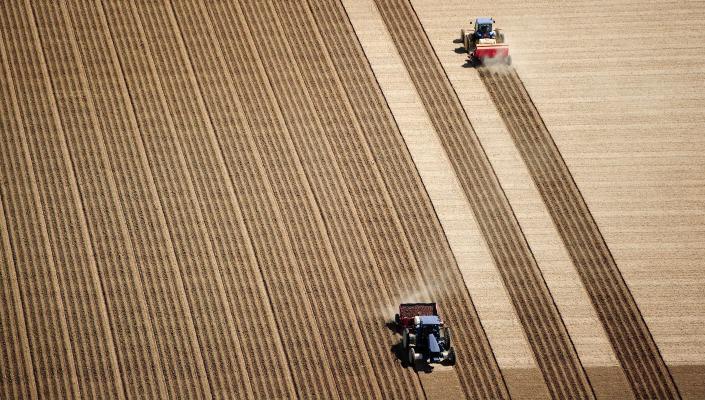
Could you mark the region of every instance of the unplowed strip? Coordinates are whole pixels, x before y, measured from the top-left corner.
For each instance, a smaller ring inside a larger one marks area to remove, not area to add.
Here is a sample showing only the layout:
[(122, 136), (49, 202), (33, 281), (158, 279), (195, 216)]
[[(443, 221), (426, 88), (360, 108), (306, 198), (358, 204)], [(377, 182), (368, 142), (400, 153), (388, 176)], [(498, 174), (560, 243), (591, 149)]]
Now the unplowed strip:
[(468, 118), (439, 62), (418, 18), (408, 0), (376, 0), (376, 4), (434, 126), (476, 217), (507, 288), (541, 371), (552, 395), (557, 398), (580, 398), (593, 397), (592, 390), (562, 320), (510, 206)]
[[(2, 253), (0, 257), (0, 338), (2, 344), (0, 348), (0, 397), (9, 399), (20, 398), (38, 398), (25, 319), (23, 302), (21, 296), (13, 254), (7, 227), (4, 203), (0, 191), (0, 241), (2, 241)], [(5, 182), (4, 169), (0, 168), (0, 181)], [(3, 122), (0, 129), (8, 128)]]
[(489, 68), (480, 68), (479, 73), (523, 158), (576, 267), (632, 388), (637, 398), (669, 398), (678, 397), (678, 391), (636, 304), (568, 168), (534, 104), (514, 68), (498, 66)]
[(72, 343), (78, 382), (83, 393), (109, 398), (122, 398), (124, 394), (103, 292), (90, 239), (81, 197), (79, 193), (71, 157), (68, 151), (65, 134), (58, 111), (47, 62), (51, 56), (45, 56), (40, 32), (45, 22), (40, 16), (36, 19), (30, 2), (12, 2), (4, 5), (2, 26), (8, 26), (4, 36), (9, 48), (8, 55), (13, 69), (17, 74), (15, 82), (17, 91), (23, 95), (18, 96), (20, 112), (27, 132), (28, 148), (35, 165), (41, 200), (52, 251), (56, 258), (58, 280), (66, 305), (67, 325)]
[[(325, 348), (323, 340), (333, 343), (321, 334), (328, 328), (316, 322), (311, 304), (312, 298), (303, 282), (316, 278), (303, 272), (306, 260), (300, 259), (292, 246), (293, 240), (284, 224), (287, 220), (282, 203), (287, 202), (287, 195), (278, 190), (282, 179), (292, 179), (284, 174), (295, 172), (294, 166), (279, 163), (279, 152), (289, 153), (289, 149), (272, 150), (269, 145), (270, 137), (280, 133), (284, 128), (268, 115), (273, 99), (271, 90), (262, 79), (263, 72), (252, 52), (252, 41), (237, 4), (219, 2), (210, 4), (211, 8), (177, 7), (177, 14), (188, 13), (187, 21), (208, 33), (198, 41), (215, 57), (207, 57), (207, 61), (215, 61), (213, 71), (199, 65), (205, 61), (192, 55), (195, 71), (214, 130), (237, 195), (241, 202), (243, 214), (270, 298), (297, 394), (305, 398), (336, 398), (338, 393), (334, 383), (328, 358), (320, 349)], [(291, 397), (289, 383), (285, 381), (276, 386), (259, 390), (283, 397)], [(193, 43), (195, 31), (184, 30), (187, 43)]]
[(126, 383), (126, 394), (136, 397), (156, 396), (165, 386), (150, 320), (147, 310), (142, 282), (137, 266), (119, 198), (102, 131), (99, 126), (93, 98), (89, 96), (87, 78), (66, 4), (62, 2), (35, 2), (37, 18), (43, 22), (39, 24), (41, 37), (46, 44), (45, 53), (57, 100), (57, 106), (65, 131), (68, 149), (72, 156), (79, 186), (82, 190), (85, 211), (100, 272), (120, 363), (122, 376)]
[[(5, 208), (7, 227), (11, 242), (21, 296), (27, 305), (24, 310), (38, 395), (42, 397), (64, 397), (77, 396), (77, 379), (69, 337), (63, 301), (60, 291), (53, 257), (48, 239), (48, 234), (32, 159), (29, 152), (26, 134), (20, 114), (18, 97), (15, 88), (14, 76), (5, 46), (7, 33), (3, 28), (0, 43), (0, 54), (2, 61), (2, 78), (0, 82), (0, 121), (2, 173), (3, 183), (0, 187)], [(1, 23), (0, 27), (10, 28), (15, 25)], [(11, 186), (3, 182), (13, 182)]]
[[(334, 72), (329, 69), (326, 73), (337, 77), (351, 107), (348, 112), (353, 114), (359, 126), (357, 142), (351, 139), (356, 135), (335, 135), (337, 139), (346, 143), (345, 151), (338, 152), (345, 170), (352, 169), (352, 156), (374, 158), (363, 165), (374, 168), (360, 168), (356, 176), (365, 177), (354, 182), (351, 176), (348, 184), (356, 191), (367, 194), (352, 197), (361, 201), (370, 198), (360, 209), (367, 213), (363, 219), (368, 235), (377, 239), (376, 254), (384, 253), (387, 272), (384, 283), (392, 290), (398, 286), (388, 280), (415, 280), (414, 276), (420, 276), (430, 290), (434, 300), (439, 302), (443, 316), (452, 327), (463, 327), (454, 331), (454, 345), (459, 359), (457, 371), (466, 396), (476, 398), (507, 398), (508, 394), (500, 372), (441, 226), (393, 117), (342, 5), (338, 0), (308, 2), (325, 44), (335, 66)], [(404, 252), (393, 241), (391, 227), (397, 223), (404, 235), (399, 240), (408, 242), (413, 258), (404, 266)], [(388, 193), (388, 198), (380, 199), (382, 193)]]

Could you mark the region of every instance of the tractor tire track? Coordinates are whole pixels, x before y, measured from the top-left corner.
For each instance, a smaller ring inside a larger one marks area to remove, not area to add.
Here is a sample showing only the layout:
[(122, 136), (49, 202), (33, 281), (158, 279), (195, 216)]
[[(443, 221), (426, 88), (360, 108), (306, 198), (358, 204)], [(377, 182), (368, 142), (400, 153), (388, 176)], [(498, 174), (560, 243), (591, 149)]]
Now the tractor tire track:
[(53, 253), (56, 257), (58, 278), (66, 304), (67, 326), (69, 330), (74, 353), (77, 378), (76, 385), (94, 396), (113, 398), (123, 398), (124, 394), (103, 291), (97, 269), (82, 203), (81, 195), (78, 190), (73, 162), (67, 147), (66, 137), (57, 106), (48, 65), (52, 54), (45, 54), (40, 34), (46, 23), (32, 7), (37, 5), (26, 2), (6, 6), (3, 14), (5, 21), (13, 27), (7, 37), (15, 52), (10, 51), (10, 60), (16, 63), (18, 91), (24, 95), (20, 99), (20, 106), (29, 134), (29, 149), (35, 162), (39, 186), (43, 189), (40, 194)]
[(493, 257), (507, 288), (537, 362), (552, 396), (556, 398), (592, 398), (594, 394), (564, 324), (518, 223), (479, 141), (451, 85), (440, 64), (410, 3), (406, 0), (376, 0), (376, 4), (394, 42), (446, 151), (487, 242)]
[[(77, 395), (77, 378), (64, 307), (42, 207), (34, 165), (30, 154), (14, 81), (16, 72), (12, 66), (5, 45), (8, 32), (3, 29), (0, 50), (3, 78), (0, 82), (0, 89), (2, 90), (0, 116), (2, 140), (2, 183), (0, 187), (6, 207), (8, 232), (11, 237), (20, 293), (26, 306), (24, 310), (33, 369), (35, 374), (37, 395), (44, 397), (68, 397)], [(16, 24), (9, 24), (3, 19), (2, 27), (12, 28)]]
[[(8, 229), (2, 192), (0, 189), (0, 239), (2, 243), (2, 249), (0, 273), (0, 340), (3, 344), (0, 348), (0, 397), (7, 398), (37, 399), (38, 396), (25, 318), (25, 312), (18, 281), (18, 276)], [(4, 168), (0, 167), (0, 182), (5, 186)], [(6, 128), (5, 123), (0, 123), (0, 129)]]
[(609, 338), (616, 355), (637, 398), (678, 398), (679, 394), (668, 369), (622, 276), (564, 160), (517, 73), (512, 67), (480, 68), (479, 73), (523, 158), (572, 259)]
[[(415, 274), (422, 277), (439, 303), (444, 316), (451, 326), (464, 327), (455, 331), (454, 347), (458, 349), (459, 366), (456, 370), (466, 395), (475, 398), (508, 398), (508, 393), (488, 341), (435, 212), (388, 106), (342, 4), (335, 0), (308, 2), (329, 51), (338, 61), (335, 68), (339, 77), (339, 81), (347, 96), (360, 127), (361, 141), (374, 158), (370, 164), (376, 164), (378, 170), (376, 180), (380, 182), (378, 188), (367, 190), (371, 193), (388, 192), (395, 221), (405, 235), (417, 265), (413, 270), (398, 269), (390, 278)], [(368, 177), (360, 182), (373, 182), (374, 178)], [(373, 221), (384, 220), (381, 216), (371, 217)], [(390, 233), (375, 235), (388, 238)], [(375, 222), (373, 228), (385, 225)], [(367, 210), (373, 209), (368, 206), (359, 208)], [(346, 149), (346, 154), (352, 149)]]
[[(272, 150), (271, 136), (285, 128), (268, 114), (274, 102), (271, 90), (263, 78), (264, 72), (253, 51), (253, 42), (237, 3), (212, 3), (207, 11), (208, 17), (206, 25), (214, 36), (214, 50), (221, 66), (227, 73), (222, 77), (198, 74), (200, 79), (211, 83), (202, 87), (206, 105), (211, 112), (210, 117), (238, 196), (242, 201), (243, 214), (273, 307), (276, 312), (281, 338), (297, 394), (305, 398), (315, 397), (338, 398), (338, 392), (334, 382), (329, 359), (324, 353), (315, 364), (310, 362), (310, 357), (324, 349), (320, 327), (326, 326), (316, 321), (312, 303), (315, 297), (304, 284), (303, 266), (310, 262), (293, 245), (295, 239), (285, 225), (290, 211), (285, 208), (288, 194), (281, 191), (282, 181), (293, 180), (287, 174), (296, 171), (295, 167), (286, 163), (286, 158), (279, 159), (278, 154), (289, 150)], [(291, 387), (271, 388), (285, 394)], [(331, 317), (339, 318), (338, 314), (332, 313)], [(232, 37), (243, 38), (233, 42)]]

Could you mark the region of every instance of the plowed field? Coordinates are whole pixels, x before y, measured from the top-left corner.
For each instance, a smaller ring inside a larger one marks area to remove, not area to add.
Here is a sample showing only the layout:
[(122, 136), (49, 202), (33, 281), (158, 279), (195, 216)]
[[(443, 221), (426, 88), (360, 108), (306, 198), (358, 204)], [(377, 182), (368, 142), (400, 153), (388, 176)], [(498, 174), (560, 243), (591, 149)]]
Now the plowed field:
[[(95, 398), (407, 399), (434, 398), (698, 398), (705, 395), (705, 358), (701, 349), (676, 357), (672, 347), (705, 343), (705, 318), (693, 310), (681, 336), (665, 335), (658, 321), (679, 303), (655, 309), (635, 284), (634, 266), (613, 250), (612, 224), (594, 212), (595, 195), (573, 171), (572, 156), (554, 136), (564, 128), (543, 117), (544, 91), (533, 92), (541, 78), (519, 49), (516, 66), (463, 68), (452, 37), (473, 14), (440, 22), (466, 5), (408, 0), (218, 0), (16, 0), (0, 4), (0, 356), (0, 399)], [(401, 301), (436, 301), (444, 321), (452, 328), (457, 365), (414, 368), (401, 361), (400, 336), (389, 323)], [(691, 167), (703, 173), (672, 183), (686, 188), (682, 201), (702, 205), (680, 232), (700, 237), (705, 230), (705, 161), (693, 156)], [(684, 271), (703, 262), (702, 244), (694, 239), (681, 247)], [(621, 18), (635, 10), (628, 3), (582, 5), (584, 14), (606, 7)], [(705, 20), (705, 11), (700, 5), (671, 5), (677, 11)], [(684, 106), (695, 128), (705, 129), (701, 109)], [(703, 292), (687, 291), (682, 304), (705, 301)], [(688, 79), (702, 79), (703, 52)], [(481, 95), (483, 108), (468, 106), (467, 93)], [(704, 281), (702, 269), (694, 272), (683, 287)], [(561, 260), (550, 264), (545, 247), (551, 247)], [(636, 150), (621, 155), (628, 163), (641, 158)], [(690, 100), (705, 107), (705, 89)], [(637, 27), (621, 34), (628, 40), (641, 34)], [(521, 15), (507, 18), (521, 32)], [(581, 317), (590, 334), (575, 328)], [(568, 72), (553, 83), (572, 82)], [(514, 186), (514, 172), (525, 178)], [(526, 212), (528, 201), (539, 211)]]

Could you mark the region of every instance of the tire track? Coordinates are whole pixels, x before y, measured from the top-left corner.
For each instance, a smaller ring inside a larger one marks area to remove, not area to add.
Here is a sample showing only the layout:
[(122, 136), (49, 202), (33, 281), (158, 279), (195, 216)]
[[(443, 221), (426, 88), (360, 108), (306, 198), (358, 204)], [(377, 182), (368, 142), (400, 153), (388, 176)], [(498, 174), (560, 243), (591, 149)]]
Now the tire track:
[(71, 337), (77, 375), (76, 390), (103, 397), (122, 398), (124, 394), (101, 283), (96, 266), (81, 198), (77, 185), (72, 160), (67, 148), (65, 135), (59, 116), (50, 75), (39, 32), (45, 21), (36, 16), (31, 4), (27, 1), (23, 8), (21, 3), (5, 9), (4, 17), (12, 22), (13, 28), (9, 40), (14, 46), (16, 53), (10, 52), (16, 64), (18, 90), (22, 93), (20, 108), (30, 135), (29, 148), (35, 163), (44, 213), (47, 217), (47, 227), (53, 254), (61, 268), (57, 268), (57, 276), (66, 304), (67, 325)]
[[(336, 250), (333, 246), (344, 238), (343, 233), (327, 223), (343, 218), (341, 212), (348, 209), (335, 203), (338, 192), (337, 182), (330, 179), (335, 176), (331, 170), (336, 165), (324, 160), (325, 153), (306, 152), (299, 145), (308, 149), (317, 147), (320, 143), (306, 134), (319, 129), (316, 117), (299, 111), (299, 107), (305, 104), (307, 96), (295, 83), (301, 77), (294, 68), (280, 69), (268, 68), (263, 79), (268, 78), (280, 102), (272, 104), (281, 112), (274, 115), (287, 124), (281, 135), (269, 136), (269, 150), (263, 153), (264, 158), (276, 158), (276, 162), (282, 163), (282, 179), (276, 182), (275, 190), (280, 190), (284, 215), (289, 218), (288, 228), (293, 239), (294, 248), (311, 278), (306, 284), (314, 299), (313, 310), (319, 324), (333, 332), (346, 332), (347, 346), (332, 349), (323, 347), (329, 358), (339, 392), (342, 396), (359, 398), (381, 397), (380, 388), (375, 375), (368, 374), (372, 367), (368, 353), (357, 350), (365, 347), (355, 311), (352, 305), (348, 289), (343, 281), (341, 267), (344, 262), (336, 258)], [(271, 29), (278, 23), (276, 14), (271, 4), (267, 3), (243, 4), (249, 29), (255, 37), (271, 37), (281, 48), (280, 35)], [(269, 49), (258, 46), (260, 60), (274, 59)], [(354, 260), (355, 254), (346, 248), (346, 260)]]
[(455, 93), (436, 56), (410, 3), (405, 0), (376, 0), (376, 4), (394, 42), (446, 151), (476, 217), (507, 288), (531, 347), (552, 396), (558, 398), (586, 398), (594, 395), (576, 352), (535, 260), (483, 149)]
[(541, 117), (514, 68), (479, 68), (479, 73), (523, 158), (560, 234), (605, 329), (615, 352), (637, 398), (678, 398), (679, 393), (637, 306), (571, 174)]
[[(224, 77), (210, 78), (213, 91), (204, 91), (211, 114), (212, 121), (239, 198), (241, 198), (246, 224), (271, 297), (285, 351), (298, 395), (305, 398), (315, 397), (338, 398), (328, 358), (323, 353), (316, 364), (310, 364), (310, 354), (320, 354), (324, 347), (321, 332), (314, 316), (311, 302), (313, 297), (304, 284), (304, 275), (301, 269), (305, 262), (293, 248), (293, 238), (285, 226), (285, 210), (282, 203), (286, 200), (279, 189), (282, 174), (293, 171), (292, 167), (281, 164), (270, 148), (269, 136), (284, 129), (276, 120), (269, 118), (267, 110), (271, 110), (272, 92), (262, 79), (264, 73), (251, 52), (252, 40), (237, 3), (212, 3), (208, 13), (208, 26), (213, 28), (216, 44), (215, 49), (224, 70), (228, 71)], [(244, 39), (233, 41), (232, 36)], [(271, 154), (265, 159), (264, 154)]]
[[(361, 140), (378, 168), (376, 179), (380, 182), (378, 188), (367, 191), (373, 193), (388, 192), (395, 221), (404, 233), (420, 271), (399, 270), (398, 274), (420, 274), (439, 302), (444, 316), (451, 326), (464, 327), (455, 331), (454, 346), (458, 348), (459, 365), (463, 368), (456, 368), (466, 395), (475, 398), (508, 398), (507, 390), (489, 344), (442, 229), (401, 135), (358, 40), (344, 8), (338, 0), (308, 2), (329, 51), (338, 60), (335, 67), (340, 83), (346, 94), (360, 127)], [(359, 181), (372, 182), (372, 177)], [(377, 236), (389, 237), (388, 233)]]
[[(0, 397), (7, 398), (28, 398), (37, 399), (38, 395), (31, 356), (31, 351), (26, 327), (24, 306), (21, 296), (10, 238), (7, 227), (2, 190), (0, 190), (0, 239), (2, 243), (2, 267), (0, 267), (0, 327), (0, 339), (4, 345), (0, 347)], [(1, 168), (0, 173), (0, 182), (4, 187), (7, 181)], [(0, 126), (3, 130), (6, 126), (3, 122)]]
[(64, 309), (44, 215), (41, 210), (41, 201), (35, 172), (28, 146), (15, 87), (13, 70), (5, 47), (7, 33), (2, 27), (12, 28), (15, 24), (6, 24), (4, 19), (0, 27), (3, 38), (0, 43), (4, 79), (0, 80), (2, 107), (0, 114), (2, 141), (4, 145), (0, 147), (3, 172), (2, 177), (13, 185), (1, 184), (2, 197), (6, 204), (8, 234), (13, 240), (14, 261), (18, 272), (18, 282), (22, 298), (27, 305), (25, 312), (31, 356), (36, 382), (38, 396), (57, 397), (77, 396), (77, 377)]

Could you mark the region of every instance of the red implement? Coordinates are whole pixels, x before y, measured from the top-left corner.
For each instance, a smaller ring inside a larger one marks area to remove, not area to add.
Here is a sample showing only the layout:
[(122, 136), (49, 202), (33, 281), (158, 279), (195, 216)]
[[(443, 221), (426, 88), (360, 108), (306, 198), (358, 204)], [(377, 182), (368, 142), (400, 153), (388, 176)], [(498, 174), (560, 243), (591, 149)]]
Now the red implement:
[(407, 328), (413, 326), (414, 317), (419, 316), (423, 316), (438, 315), (436, 303), (406, 303), (404, 304), (400, 304), (399, 313), (396, 317), (396, 323), (403, 328)]

